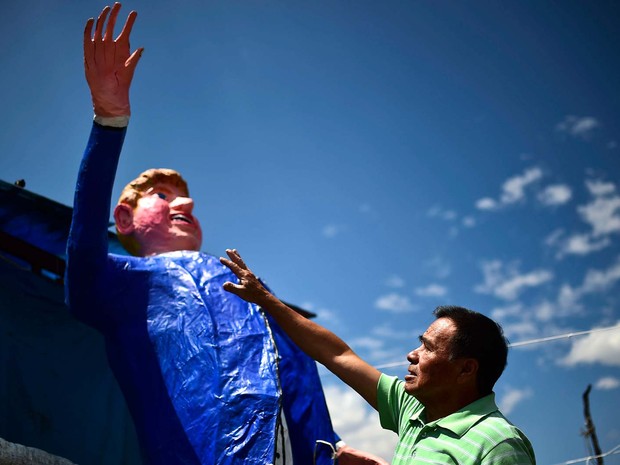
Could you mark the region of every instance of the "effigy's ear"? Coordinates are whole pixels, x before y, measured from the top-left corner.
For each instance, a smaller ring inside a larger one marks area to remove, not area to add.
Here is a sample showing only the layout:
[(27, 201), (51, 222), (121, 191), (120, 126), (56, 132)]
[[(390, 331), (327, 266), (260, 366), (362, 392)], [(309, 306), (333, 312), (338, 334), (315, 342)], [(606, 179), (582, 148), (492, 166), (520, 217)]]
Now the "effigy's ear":
[(119, 203), (114, 210), (114, 217), (117, 229), (120, 234), (124, 235), (128, 235), (132, 233), (134, 229), (133, 218), (133, 208), (129, 205), (125, 203)]

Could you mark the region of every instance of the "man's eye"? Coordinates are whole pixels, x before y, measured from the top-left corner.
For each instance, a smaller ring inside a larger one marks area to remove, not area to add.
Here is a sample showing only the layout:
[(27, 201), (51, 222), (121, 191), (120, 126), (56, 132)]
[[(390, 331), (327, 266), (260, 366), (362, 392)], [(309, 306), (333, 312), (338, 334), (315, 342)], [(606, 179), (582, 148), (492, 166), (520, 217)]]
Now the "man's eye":
[(161, 192), (157, 192), (156, 195), (160, 198), (164, 200), (168, 199), (167, 198), (167, 195)]

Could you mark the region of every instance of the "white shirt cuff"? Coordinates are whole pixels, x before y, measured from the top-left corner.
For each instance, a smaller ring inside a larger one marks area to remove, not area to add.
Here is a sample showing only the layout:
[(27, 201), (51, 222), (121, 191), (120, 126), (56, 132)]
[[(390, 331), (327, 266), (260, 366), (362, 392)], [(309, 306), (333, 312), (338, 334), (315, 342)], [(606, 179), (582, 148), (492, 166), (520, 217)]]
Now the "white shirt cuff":
[(94, 121), (99, 124), (103, 126), (113, 127), (118, 128), (123, 128), (128, 126), (129, 116), (104, 117), (99, 116), (95, 115), (94, 117)]

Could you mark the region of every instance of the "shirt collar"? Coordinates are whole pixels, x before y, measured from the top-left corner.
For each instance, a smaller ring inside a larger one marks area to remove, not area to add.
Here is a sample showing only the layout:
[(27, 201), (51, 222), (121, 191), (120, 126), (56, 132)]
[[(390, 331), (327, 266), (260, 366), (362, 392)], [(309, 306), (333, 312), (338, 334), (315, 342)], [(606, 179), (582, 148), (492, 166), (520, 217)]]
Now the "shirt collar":
[[(429, 423), (451, 431), (460, 437), (464, 435), (467, 431), (481, 419), (486, 416), (498, 410), (495, 400), (495, 394), (492, 393), (469, 404), (460, 410), (438, 420)], [(418, 421), (424, 423), (421, 417), (426, 409), (422, 408), (413, 414), (410, 418), (411, 421)]]

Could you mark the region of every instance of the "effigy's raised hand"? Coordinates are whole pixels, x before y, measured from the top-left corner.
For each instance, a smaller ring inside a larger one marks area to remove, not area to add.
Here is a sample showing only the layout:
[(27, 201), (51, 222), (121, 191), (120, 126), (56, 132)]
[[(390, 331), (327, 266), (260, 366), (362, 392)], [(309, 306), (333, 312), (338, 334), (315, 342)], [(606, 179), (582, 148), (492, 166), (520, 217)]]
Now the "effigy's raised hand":
[[(129, 90), (135, 69), (144, 48), (139, 48), (130, 54), (129, 37), (137, 15), (134, 10), (130, 13), (120, 34), (114, 39), (114, 28), (121, 4), (116, 2), (113, 7), (106, 6), (97, 19), (94, 34), (92, 32), (94, 21), (93, 17), (87, 21), (84, 32), (84, 57), (85, 73), (92, 97), (95, 115), (105, 117), (130, 116), (130, 109)], [(108, 20), (104, 31), (104, 24)]]

